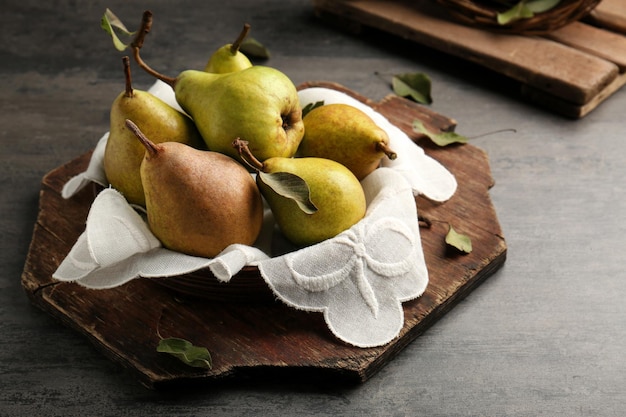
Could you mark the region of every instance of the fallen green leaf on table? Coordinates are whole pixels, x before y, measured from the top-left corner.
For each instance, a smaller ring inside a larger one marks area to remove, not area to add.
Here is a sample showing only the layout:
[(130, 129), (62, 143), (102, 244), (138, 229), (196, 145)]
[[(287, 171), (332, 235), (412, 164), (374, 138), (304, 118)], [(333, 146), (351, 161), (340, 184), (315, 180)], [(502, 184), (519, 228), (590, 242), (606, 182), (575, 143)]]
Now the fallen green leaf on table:
[(447, 244), (465, 253), (470, 253), (472, 250), (472, 246), (471, 239), (466, 235), (456, 232), (454, 228), (449, 224), (449, 229), (447, 235), (446, 233), (445, 241)]
[(514, 21), (533, 17), (536, 13), (540, 13), (548, 11), (560, 3), (560, 0), (521, 0), (509, 9), (503, 12), (497, 14), (497, 20), (500, 25), (505, 25)]
[(460, 135), (454, 132), (432, 132), (426, 128), (422, 121), (415, 119), (413, 123), (412, 127), (415, 132), (424, 134), (438, 146), (446, 146), (455, 143), (465, 143), (469, 140), (467, 137)]
[(392, 79), (392, 89), (398, 96), (411, 98), (415, 101), (422, 104), (432, 104), (431, 89), (431, 80), (426, 74), (420, 73), (406, 73), (395, 75)]
[(207, 348), (195, 346), (190, 342), (184, 339), (171, 337), (169, 338), (161, 339), (157, 347), (157, 352), (163, 353), (167, 353), (179, 359), (186, 364), (192, 367), (211, 369), (212, 367), (212, 362), (210, 354)]
[[(132, 36), (137, 32), (131, 32), (127, 29), (123, 23), (108, 7), (105, 11), (105, 13), (101, 19), (101, 26), (112, 38), (115, 48), (119, 51), (123, 51), (129, 46), (132, 41)], [(116, 29), (122, 36), (129, 38), (128, 42), (126, 43), (122, 41), (116, 32)]]

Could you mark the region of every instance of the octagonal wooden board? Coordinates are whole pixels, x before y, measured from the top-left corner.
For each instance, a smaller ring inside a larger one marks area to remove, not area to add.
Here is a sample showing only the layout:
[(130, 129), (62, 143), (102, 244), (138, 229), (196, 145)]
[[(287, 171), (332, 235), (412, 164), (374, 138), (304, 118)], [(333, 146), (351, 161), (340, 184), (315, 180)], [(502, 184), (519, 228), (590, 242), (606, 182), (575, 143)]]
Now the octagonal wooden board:
[[(53, 280), (52, 275), (84, 229), (86, 217), (94, 197), (94, 190), (88, 187), (70, 199), (61, 198), (61, 189), (67, 180), (86, 169), (91, 153), (85, 154), (50, 172), (43, 178), (40, 194), (40, 208), (22, 278), (23, 287), (33, 303), (87, 337), (104, 355), (134, 372), (142, 383), (152, 388), (163, 388), (182, 383), (212, 382), (288, 370), (289, 375), (304, 375), (361, 382), (368, 379), (486, 278), (493, 274), (505, 261), (507, 247), (488, 192), (493, 183), (486, 153), (470, 144), (438, 148), (411, 129), (412, 120), (419, 119), (429, 126), (449, 130), (456, 128), (454, 120), (433, 112), (427, 108), (393, 95), (375, 103), (336, 84), (320, 82), (305, 84), (331, 87), (348, 93), (373, 106), (414, 139), (432, 156), (454, 173), (459, 183), (458, 192), (444, 204), (434, 204), (420, 197), (416, 201), (420, 215), (435, 221), (420, 230), (430, 281), (424, 296), (403, 304), (405, 325), (396, 339), (384, 346), (366, 349), (349, 346), (336, 339), (326, 327), (321, 314), (298, 311), (259, 293), (259, 302), (230, 300), (223, 302), (185, 296), (152, 280), (140, 279), (110, 290), (90, 290), (73, 283), (64, 283)], [(209, 370), (188, 367), (169, 355), (155, 352), (160, 337), (179, 337), (208, 348), (212, 355), (213, 367)], [(448, 223), (472, 238), (473, 252), (465, 255), (451, 251), (444, 242)], [(241, 274), (251, 276), (249, 269)]]

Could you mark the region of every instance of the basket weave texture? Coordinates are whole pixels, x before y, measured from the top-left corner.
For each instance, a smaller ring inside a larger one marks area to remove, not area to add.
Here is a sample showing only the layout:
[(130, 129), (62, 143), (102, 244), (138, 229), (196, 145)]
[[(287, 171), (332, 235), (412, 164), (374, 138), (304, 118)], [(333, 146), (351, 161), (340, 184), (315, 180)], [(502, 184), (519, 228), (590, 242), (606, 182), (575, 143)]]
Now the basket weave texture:
[(499, 24), (497, 20), (497, 12), (503, 12), (512, 6), (503, 6), (500, 2), (485, 0), (436, 0), (439, 4), (443, 5), (452, 16), (462, 23), (493, 31), (516, 34), (531, 35), (547, 34), (568, 24), (581, 19), (588, 14), (599, 4), (601, 0), (563, 0), (556, 6), (548, 11), (536, 14), (530, 18), (516, 20), (505, 25)]

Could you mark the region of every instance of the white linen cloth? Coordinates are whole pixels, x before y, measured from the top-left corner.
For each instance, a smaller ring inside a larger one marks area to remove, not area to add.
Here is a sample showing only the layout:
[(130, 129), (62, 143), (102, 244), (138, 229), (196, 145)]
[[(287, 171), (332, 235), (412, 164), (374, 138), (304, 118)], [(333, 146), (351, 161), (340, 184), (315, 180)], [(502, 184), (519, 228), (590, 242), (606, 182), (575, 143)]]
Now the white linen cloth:
[[(457, 184), (453, 175), (439, 163), (425, 154), (407, 135), (370, 107), (345, 94), (330, 89), (314, 87), (302, 90), (299, 95), (302, 106), (319, 101), (352, 104), (367, 112), (390, 135), (390, 146), (399, 154), (395, 161), (384, 161), (381, 167), (361, 181), (367, 200), (367, 215), (354, 226), (333, 238), (305, 248), (288, 247), (273, 226), (271, 211), (266, 206), (266, 226), (256, 246), (231, 245), (213, 259), (195, 257), (165, 249), (151, 232), (141, 213), (132, 208), (120, 193), (107, 187), (95, 198), (88, 216), (85, 230), (52, 276), (59, 281), (75, 282), (88, 288), (103, 289), (116, 287), (138, 278), (164, 279), (208, 267), (218, 280), (227, 282), (246, 265), (257, 266), (262, 278), (281, 301), (296, 309), (322, 312), (329, 329), (338, 339), (357, 347), (371, 347), (384, 345), (397, 337), (403, 326), (404, 316), (401, 303), (419, 297), (428, 285), (428, 274), (423, 254), (414, 197), (421, 194), (430, 199), (442, 202), (454, 195)], [(101, 163), (108, 133), (98, 143), (86, 171), (69, 180), (61, 191), (64, 198), (69, 198), (90, 182), (108, 186)], [(158, 80), (149, 91), (180, 110), (170, 87)], [(283, 246), (279, 254), (273, 255), (267, 243), (273, 239), (277, 243), (273, 247)]]

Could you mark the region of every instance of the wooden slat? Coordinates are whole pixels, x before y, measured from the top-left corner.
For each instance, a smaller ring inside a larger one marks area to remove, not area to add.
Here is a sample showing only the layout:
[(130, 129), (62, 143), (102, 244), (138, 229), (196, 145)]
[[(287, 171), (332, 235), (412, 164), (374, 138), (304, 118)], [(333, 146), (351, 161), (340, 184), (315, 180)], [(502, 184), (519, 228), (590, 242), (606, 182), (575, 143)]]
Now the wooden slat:
[(626, 36), (605, 30), (589, 25), (578, 22), (574, 22), (545, 36), (555, 41), (614, 63), (619, 67), (620, 72), (626, 71)]
[(591, 13), (591, 18), (600, 26), (614, 30), (614, 31), (626, 34), (626, 2), (623, 0), (602, 0), (598, 5)]
[(514, 79), (577, 104), (583, 104), (589, 101), (616, 77), (618, 73), (617, 65), (560, 44), (542, 38), (497, 34), (458, 24), (449, 20), (440, 6), (429, 0), (420, 0), (409, 3), (377, 0), (344, 1), (326, 0), (315, 0), (316, 7), (336, 12), (389, 32), (424, 44), (454, 55), (459, 56), (495, 70)]
[[(520, 82), (521, 95), (552, 111), (571, 117), (579, 118), (586, 115), (626, 83), (626, 79), (623, 75), (626, 70), (626, 37), (618, 33), (576, 22), (545, 37), (516, 35), (491, 32), (459, 23), (442, 6), (431, 0), (312, 0), (315, 9), (319, 16), (343, 22), (345, 27), (372, 27), (473, 62)], [(608, 10), (626, 21), (624, 14), (626, 3), (622, 0), (605, 0), (598, 12), (604, 13)]]

